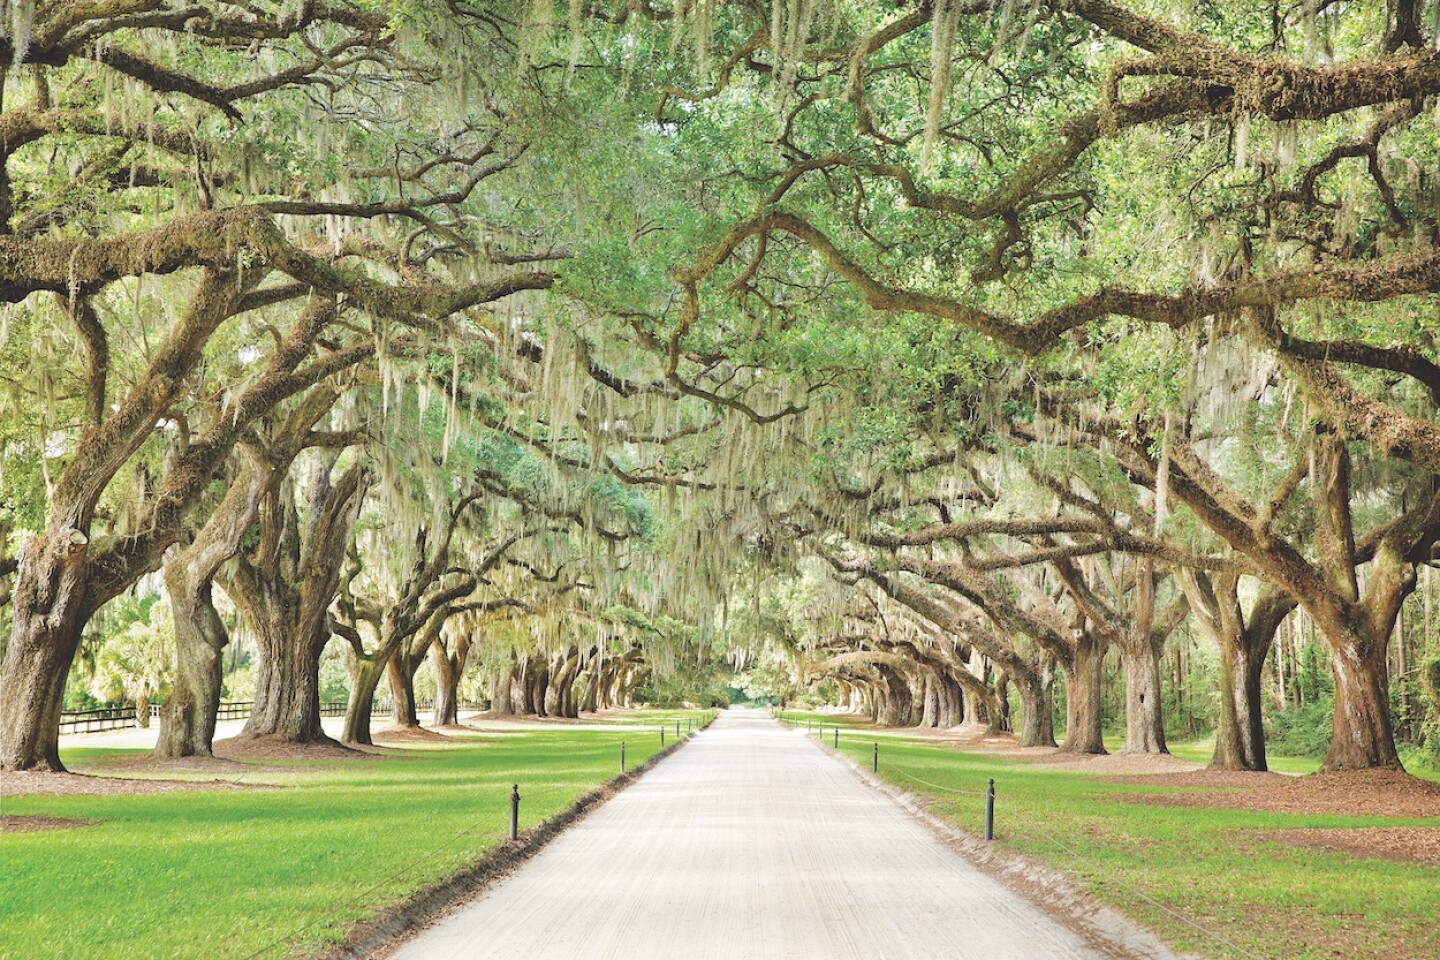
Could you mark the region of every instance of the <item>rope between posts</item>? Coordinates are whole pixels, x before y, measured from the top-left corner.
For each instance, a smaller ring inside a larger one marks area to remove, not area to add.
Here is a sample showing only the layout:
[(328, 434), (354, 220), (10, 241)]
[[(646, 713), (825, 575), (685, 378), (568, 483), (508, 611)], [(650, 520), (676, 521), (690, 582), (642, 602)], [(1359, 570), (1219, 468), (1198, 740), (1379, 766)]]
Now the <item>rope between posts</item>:
[[(1134, 897), (1145, 902), (1178, 921), (1227, 948), (1251, 960), (1265, 960), (1257, 954), (1235, 943), (1219, 933), (1202, 925), (1184, 914), (1156, 900), (1141, 890), (1121, 880), (1109, 876), (1108, 880)], [(934, 789), (957, 795), (987, 797), (987, 792), (954, 788), (931, 782), (913, 774), (889, 760), (887, 770), (894, 771), (909, 779)], [(1099, 868), (1100, 864), (1092, 858), (1087, 857), (1038, 826), (1032, 826), (1035, 833), (1075, 859), (1091, 867)]]
[[(451, 837), (417, 857), (392, 874), (348, 900), (336, 905), (324, 913), (246, 956), (245, 960), (253, 960), (271, 951), (342, 911), (354, 905), (388, 884), (406, 875), (438, 853), (451, 847), (462, 838), (473, 833), (478, 825), (490, 817), (488, 812), (476, 818)], [(555, 791), (543, 789), (536, 793), (526, 793), (529, 798), (543, 797)]]
[[(335, 906), (306, 923), (245, 957), (245, 960), (253, 960), (271, 951), (342, 911), (354, 905), (388, 884), (403, 877), (438, 853), (451, 847), (463, 837), (472, 834), (477, 826), (492, 815), (487, 813), (478, 817), (451, 837), (432, 849), (426, 851), (394, 873), (362, 891), (354, 897)], [(527, 793), (527, 797), (543, 796), (551, 791), (543, 791), (538, 794)]]
[[(1127, 892), (1229, 949), (1253, 960), (1265, 960), (1249, 950), (1236, 944), (1221, 934), (1200, 924), (1184, 914), (1162, 903), (1135, 887), (1112, 877), (1106, 878)], [(1086, 856), (1036, 825), (1033, 830), (1043, 838), (1081, 862), (1093, 867), (1101, 866), (1094, 859)]]
[(903, 769), (892, 761), (887, 761), (886, 765), (888, 769), (897, 771), (908, 778), (924, 785), (953, 794), (971, 796), (983, 797), (987, 795), (984, 791), (964, 790), (936, 784), (916, 776)]
[(468, 827), (387, 877), (348, 900), (338, 904), (302, 926), (291, 931), (247, 956), (245, 960), (253, 960), (280, 946), (347, 908), (352, 906), (386, 885), (404, 876), (435, 854), (451, 846), (462, 837), (470, 833), (474, 826), (480, 823), (481, 817)]
[[(1200, 924), (1184, 914), (1162, 903), (1135, 887), (1112, 877), (1106, 878), (1134, 897), (1143, 901), (1227, 948), (1251, 960), (1265, 960), (1258, 955), (1236, 944), (1221, 934)], [(953, 794), (982, 797), (986, 796), (986, 792), (958, 789), (939, 785), (915, 776), (892, 762), (887, 767), (908, 778), (924, 785)], [(1080, 853), (1040, 827), (1032, 825), (1033, 830), (1044, 839), (1076, 859), (1092, 867), (1100, 866), (1095, 860)]]

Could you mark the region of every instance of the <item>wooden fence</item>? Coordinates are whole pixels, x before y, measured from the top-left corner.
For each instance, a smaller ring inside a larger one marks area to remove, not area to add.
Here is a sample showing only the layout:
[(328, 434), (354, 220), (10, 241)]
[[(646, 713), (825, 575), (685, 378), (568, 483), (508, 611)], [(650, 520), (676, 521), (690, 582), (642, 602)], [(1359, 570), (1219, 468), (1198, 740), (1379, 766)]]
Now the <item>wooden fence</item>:
[(136, 711), (134, 705), (115, 707), (105, 707), (87, 710), (61, 712), (60, 733), (84, 733), (136, 726)]
[[(125, 705), (84, 710), (61, 712), (60, 733), (86, 733), (138, 727), (135, 705)], [(248, 718), (254, 707), (253, 701), (230, 701), (219, 704), (218, 721), (239, 720)], [(339, 717), (345, 715), (347, 705), (345, 701), (321, 702), (321, 717)], [(372, 715), (389, 713), (391, 709), (390, 701), (376, 699), (372, 706)], [(153, 701), (150, 705), (151, 723), (158, 722), (163, 703)], [(433, 711), (434, 701), (419, 701), (416, 706), (417, 714)], [(484, 709), (484, 704), (465, 701), (459, 706), (466, 710)]]

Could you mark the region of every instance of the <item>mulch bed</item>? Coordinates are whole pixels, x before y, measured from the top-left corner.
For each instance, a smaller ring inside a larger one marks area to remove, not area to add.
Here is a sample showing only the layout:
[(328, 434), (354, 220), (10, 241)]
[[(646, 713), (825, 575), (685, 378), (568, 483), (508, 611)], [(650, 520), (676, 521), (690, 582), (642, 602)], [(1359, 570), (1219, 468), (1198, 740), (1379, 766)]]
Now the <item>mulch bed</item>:
[(73, 828), (92, 825), (95, 821), (80, 819), (53, 817), (41, 815), (0, 815), (0, 834), (37, 832), (49, 830)]
[[(1115, 799), (1127, 802), (1166, 806), (1206, 807), (1295, 814), (1320, 814), (1417, 818), (1440, 817), (1440, 784), (1419, 779), (1399, 771), (1376, 770), (1316, 774), (1297, 778), (1266, 778), (1257, 780), (1258, 786), (1232, 790), (1150, 795), (1119, 795)], [(1215, 784), (1195, 783), (1156, 784), (1158, 785), (1202, 786)], [(1132, 778), (1125, 783), (1150, 783), (1146, 778)]]
[(1122, 775), (1125, 782), (1140, 781), (1149, 775), (1180, 776), (1192, 774), (1200, 769), (1199, 764), (1174, 757), (1168, 754), (1122, 753), (1106, 755), (1072, 754), (1061, 751), (1044, 761), (1035, 764), (1037, 769), (1077, 772), (1109, 776)]
[(98, 796), (154, 794), (170, 792), (266, 788), (270, 785), (240, 782), (236, 779), (180, 780), (93, 776), (73, 773), (27, 772), (0, 772), (0, 797), (13, 797), (25, 795), (89, 795)]
[(377, 741), (398, 742), (449, 742), (453, 739), (435, 730), (419, 727), (397, 727), (383, 729), (372, 734), (372, 738)]
[(301, 744), (275, 738), (263, 737), (238, 737), (216, 741), (213, 746), (214, 754), (220, 758), (234, 760), (277, 760), (321, 762), (339, 760), (368, 760), (383, 759), (389, 754), (370, 748), (353, 748), (332, 740)]
[(1183, 772), (1156, 774), (1105, 776), (1094, 778), (1101, 782), (1134, 786), (1184, 788), (1233, 788), (1249, 789), (1278, 785), (1293, 781), (1293, 777), (1271, 772), (1236, 771), (1203, 768)]
[(1316, 851), (1342, 853), (1358, 859), (1378, 859), (1440, 866), (1440, 827), (1378, 827), (1374, 828), (1341, 828), (1331, 829), (1309, 828), (1263, 831), (1246, 831), (1246, 836)]
[(207, 774), (214, 777), (232, 780), (244, 776), (267, 772), (272, 773), (293, 772), (293, 767), (240, 761), (221, 757), (196, 756), (181, 758), (163, 758), (148, 754), (139, 754), (89, 758), (71, 765), (77, 772), (100, 776), (131, 773), (144, 775), (169, 774)]

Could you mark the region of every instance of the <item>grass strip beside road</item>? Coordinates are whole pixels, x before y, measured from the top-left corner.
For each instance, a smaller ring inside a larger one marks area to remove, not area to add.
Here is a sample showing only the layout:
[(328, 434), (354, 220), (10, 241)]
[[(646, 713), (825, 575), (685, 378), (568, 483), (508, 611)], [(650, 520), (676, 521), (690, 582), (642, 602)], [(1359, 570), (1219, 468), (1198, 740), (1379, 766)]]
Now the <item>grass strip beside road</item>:
[[(229, 958), (293, 956), (342, 940), (351, 926), (474, 862), (506, 840), (512, 783), (521, 785), (521, 829), (548, 819), (619, 773), (619, 744), (624, 740), (630, 770), (662, 750), (657, 725), (668, 720), (672, 744), (675, 719), (704, 721), (705, 713), (669, 711), (635, 718), (651, 730), (620, 731), (575, 724), (494, 734), (455, 735), (449, 742), (409, 744), (385, 758), (302, 765), (261, 762), (242, 781), (277, 787), (109, 796), (19, 796), (0, 799), (6, 815), (41, 815), (92, 821), (91, 826), (0, 835), (0, 959), (77, 960), (96, 957)], [(77, 769), (102, 772), (104, 759), (142, 751), (72, 750), (62, 758)]]
[[(1440, 830), (1440, 820), (1363, 816), (1364, 798), (1357, 795), (1355, 817), (1129, 803), (1124, 796), (1180, 792), (1175, 788), (1100, 781), (1093, 777), (872, 726), (853, 718), (786, 711), (783, 717), (825, 724), (824, 745), (831, 746), (834, 727), (841, 727), (840, 750), (866, 770), (871, 767), (873, 744), (880, 743), (880, 777), (926, 800), (932, 812), (970, 834), (982, 834), (986, 781), (996, 779), (996, 843), (1061, 871), (1078, 886), (1156, 932), (1178, 950), (1209, 958), (1312, 960), (1341, 956), (1363, 960), (1432, 960), (1440, 955), (1440, 865), (1365, 858), (1344, 853), (1304, 849), (1276, 841), (1273, 832), (1301, 828), (1417, 827)], [(1276, 758), (1277, 770), (1314, 769), (1306, 759)], [(1175, 752), (1188, 758), (1199, 751), (1182, 745)], [(1216, 938), (1197, 931), (1192, 924), (1215, 932)]]

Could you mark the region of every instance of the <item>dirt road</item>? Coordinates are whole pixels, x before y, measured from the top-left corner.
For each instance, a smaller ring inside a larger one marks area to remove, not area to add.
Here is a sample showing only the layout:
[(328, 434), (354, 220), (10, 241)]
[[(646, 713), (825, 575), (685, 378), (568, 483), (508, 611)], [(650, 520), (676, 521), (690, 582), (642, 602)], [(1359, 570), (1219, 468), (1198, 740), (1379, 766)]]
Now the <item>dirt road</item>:
[(809, 740), (756, 712), (730, 710), (686, 747), (557, 839), (507, 879), (391, 954), (397, 960), (469, 960), (504, 957), (531, 960), (706, 960), (710, 958), (773, 958), (779, 960), (922, 957), (962, 960), (1095, 960), (1104, 956), (1047, 914), (976, 869), (895, 804)]

